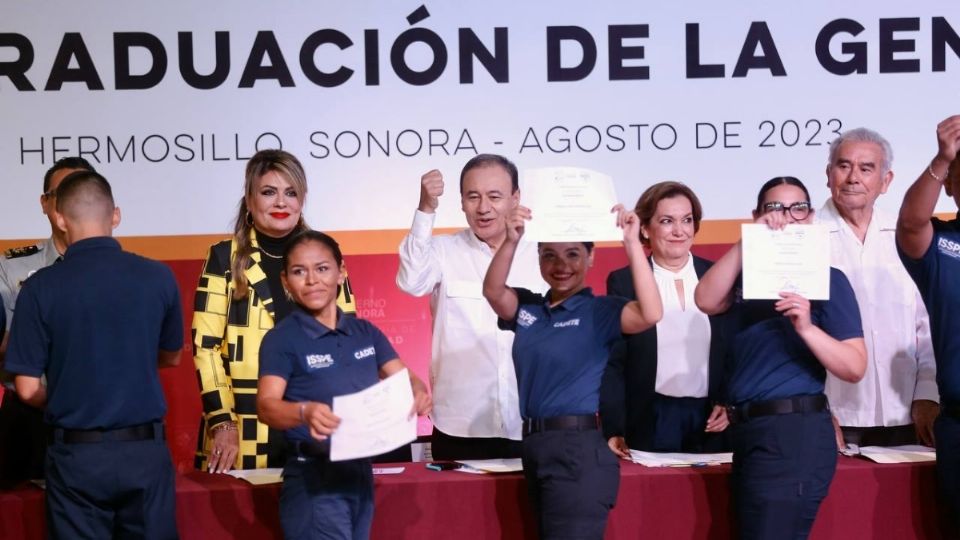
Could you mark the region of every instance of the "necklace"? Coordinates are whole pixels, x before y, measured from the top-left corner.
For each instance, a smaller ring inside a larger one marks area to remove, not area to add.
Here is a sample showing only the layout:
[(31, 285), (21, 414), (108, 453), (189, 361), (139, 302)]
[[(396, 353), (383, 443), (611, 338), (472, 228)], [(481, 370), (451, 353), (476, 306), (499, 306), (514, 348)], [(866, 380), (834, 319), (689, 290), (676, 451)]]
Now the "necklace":
[(275, 255), (270, 253), (261, 247), (260, 246), (259, 250), (261, 253), (271, 258), (276, 259), (283, 259), (282, 255)]

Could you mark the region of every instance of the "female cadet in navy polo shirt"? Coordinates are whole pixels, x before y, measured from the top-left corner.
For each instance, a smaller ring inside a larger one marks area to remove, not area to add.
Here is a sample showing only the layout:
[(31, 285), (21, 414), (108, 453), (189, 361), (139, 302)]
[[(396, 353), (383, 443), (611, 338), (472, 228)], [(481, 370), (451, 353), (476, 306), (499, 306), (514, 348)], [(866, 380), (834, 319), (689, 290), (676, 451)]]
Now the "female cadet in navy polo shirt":
[[(731, 439), (734, 452), (732, 485), (741, 539), (766, 538), (807, 538), (822, 500), (826, 495), (837, 463), (836, 438), (824, 392), (826, 369), (843, 381), (858, 382), (866, 369), (866, 354), (857, 302), (846, 275), (834, 268), (830, 269), (830, 295), (827, 301), (810, 301), (794, 293), (780, 292), (781, 300), (743, 300), (735, 287), (742, 269), (741, 248), (739, 241), (702, 277), (695, 293), (696, 304), (708, 315), (728, 312), (738, 320), (740, 329), (732, 341), (728, 392)], [(801, 182), (794, 177), (778, 177), (767, 182), (760, 190), (753, 220), (778, 230), (790, 223), (811, 224), (813, 216), (808, 192)]]
[(523, 466), (531, 502), (537, 514), (541, 538), (603, 538), (608, 512), (615, 502), (619, 483), (619, 462), (598, 429), (599, 388), (612, 345), (623, 334), (639, 333), (655, 325), (662, 315), (662, 305), (654, 278), (639, 239), (639, 221), (636, 215), (617, 204), (617, 223), (622, 229), (638, 300), (632, 301), (616, 297), (595, 297), (585, 285), (586, 270), (592, 263), (592, 242), (544, 243), (538, 247), (541, 275), (551, 288), (545, 296), (505, 285), (515, 252), (530, 210), (519, 206), (507, 218), (507, 237), (494, 256), (484, 280), (484, 295), (501, 320), (501, 325), (515, 332), (513, 355), (516, 369), (523, 429)]
[[(284, 288), (299, 308), (267, 333), (261, 345), (257, 404), (259, 420), (275, 429), (284, 430), (290, 449), (283, 475), (280, 515), (285, 537), (298, 539), (317, 538), (365, 539), (369, 537), (373, 514), (373, 484), (370, 460), (364, 459), (330, 463), (328, 438), (340, 422), (330, 408), (333, 397), (362, 390), (405, 367), (381, 331), (368, 321), (344, 316), (336, 304), (338, 291), (345, 277), (341, 252), (334, 239), (320, 232), (305, 231), (292, 239), (285, 248), (281, 278)], [(410, 371), (416, 413), (429, 413), (431, 401), (424, 384)]]

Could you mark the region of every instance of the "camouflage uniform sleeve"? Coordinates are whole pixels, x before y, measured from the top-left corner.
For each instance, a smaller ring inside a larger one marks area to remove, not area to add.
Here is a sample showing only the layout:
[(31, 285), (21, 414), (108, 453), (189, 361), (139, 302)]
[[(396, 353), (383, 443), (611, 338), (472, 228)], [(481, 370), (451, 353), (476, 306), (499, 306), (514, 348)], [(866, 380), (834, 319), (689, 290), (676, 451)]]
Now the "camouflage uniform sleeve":
[(227, 310), (232, 292), (230, 281), (229, 262), (230, 258), (229, 243), (213, 245), (204, 265), (195, 294), (194, 310), (192, 328), (194, 351), (194, 360), (198, 378), (204, 415), (208, 428), (226, 421), (238, 421), (234, 412), (234, 398), (229, 377), (224, 367), (224, 357), (222, 348), (226, 347), (225, 336), (227, 321)]

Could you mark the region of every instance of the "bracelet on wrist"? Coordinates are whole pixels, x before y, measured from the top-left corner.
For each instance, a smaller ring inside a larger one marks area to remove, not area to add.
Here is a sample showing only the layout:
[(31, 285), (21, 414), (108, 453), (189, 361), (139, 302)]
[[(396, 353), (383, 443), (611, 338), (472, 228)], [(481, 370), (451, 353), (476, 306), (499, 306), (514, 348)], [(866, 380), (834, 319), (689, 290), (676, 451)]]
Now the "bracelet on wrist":
[(299, 407), (299, 411), (301, 424), (306, 424), (305, 417), (305, 410), (306, 404), (301, 402)]
[(211, 433), (217, 433), (223, 431), (237, 431), (238, 429), (236, 423), (232, 421), (228, 421), (217, 424), (210, 429)]
[(938, 176), (933, 172), (932, 167), (933, 161), (928, 165), (927, 174), (935, 180), (942, 184), (943, 184), (948, 174), (946, 173), (942, 176)]

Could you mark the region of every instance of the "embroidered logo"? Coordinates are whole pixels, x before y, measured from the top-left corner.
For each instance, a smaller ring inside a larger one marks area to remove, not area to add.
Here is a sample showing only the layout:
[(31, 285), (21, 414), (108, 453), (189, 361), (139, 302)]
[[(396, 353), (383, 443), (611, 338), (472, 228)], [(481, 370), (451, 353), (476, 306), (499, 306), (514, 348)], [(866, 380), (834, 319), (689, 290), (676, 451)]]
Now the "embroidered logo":
[(371, 346), (355, 352), (354, 357), (359, 360), (376, 354), (375, 347)]
[(567, 321), (557, 322), (553, 324), (554, 329), (555, 328), (574, 327), (579, 326), (580, 320), (579, 318), (573, 319)]
[(517, 324), (523, 327), (528, 327), (532, 325), (537, 319), (536, 317), (524, 309), (520, 309), (517, 316)]
[(312, 354), (306, 356), (307, 365), (309, 369), (316, 369), (325, 368), (333, 365), (334, 361), (330, 354)]
[(938, 241), (938, 248), (941, 253), (956, 259), (960, 259), (960, 243), (941, 237)]

